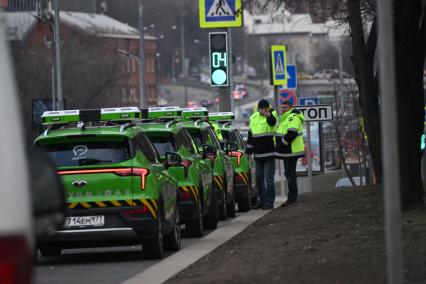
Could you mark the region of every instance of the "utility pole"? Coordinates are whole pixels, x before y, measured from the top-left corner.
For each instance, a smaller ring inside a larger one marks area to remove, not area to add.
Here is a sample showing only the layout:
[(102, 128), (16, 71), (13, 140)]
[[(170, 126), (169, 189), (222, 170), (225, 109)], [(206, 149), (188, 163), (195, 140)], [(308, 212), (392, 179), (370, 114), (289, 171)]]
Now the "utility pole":
[(186, 71), (185, 60), (185, 50), (184, 31), (184, 14), (183, 11), (180, 17), (180, 34), (181, 52), (181, 73), (183, 77), (187, 77), (185, 76)]
[(339, 66), (339, 80), (340, 84), (339, 87), (340, 97), (340, 101), (342, 112), (342, 116), (345, 104), (344, 90), (343, 71), (343, 67), (342, 48), (342, 44), (340, 41), (338, 44)]
[(378, 29), (379, 70), (381, 101), (380, 115), (381, 125), (383, 177), (384, 183), (385, 230), (387, 265), (387, 283), (394, 284), (398, 284), (403, 283), (403, 261), (401, 239), (401, 215), (400, 192), (400, 171), (398, 136), (398, 128), (396, 98), (396, 84), (394, 36), (393, 5), (393, 1), (389, 0), (377, 1)]
[(54, 0), (54, 39), (55, 49), (56, 81), (57, 103), (57, 110), (64, 110), (64, 101), (62, 89), (62, 84), (61, 53), (61, 48), (60, 29), (59, 25), (60, 21), (59, 4), (59, 0)]
[(144, 74), (145, 64), (144, 43), (144, 32), (143, 11), (143, 0), (139, 0), (139, 18), (140, 40), (139, 45), (140, 75), (140, 104), (141, 108), (145, 107), (148, 105), (145, 94), (145, 72)]
[(235, 111), (234, 106), (233, 89), (234, 88), (233, 81), (233, 62), (232, 43), (232, 29), (230, 28), (228, 28), (228, 33), (229, 61), (229, 87), (230, 103), (230, 107), (232, 112), (234, 112)]
[(184, 81), (184, 107), (188, 107), (188, 95), (187, 84), (186, 79), (187, 81), (188, 73), (187, 66), (185, 58), (185, 51), (184, 22), (184, 13), (182, 12), (180, 19), (180, 32), (181, 40), (180, 38), (181, 44), (181, 71), (182, 77)]

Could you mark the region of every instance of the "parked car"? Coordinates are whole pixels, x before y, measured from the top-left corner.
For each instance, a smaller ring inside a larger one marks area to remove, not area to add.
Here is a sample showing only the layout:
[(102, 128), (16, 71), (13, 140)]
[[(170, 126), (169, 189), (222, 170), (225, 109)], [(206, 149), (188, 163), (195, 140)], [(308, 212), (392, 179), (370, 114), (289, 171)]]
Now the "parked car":
[(203, 234), (203, 229), (215, 229), (218, 222), (218, 211), (217, 196), (213, 190), (212, 164), (210, 160), (204, 157), (210, 153), (205, 152), (199, 153), (190, 135), (180, 122), (182, 110), (178, 107), (156, 107), (148, 109), (148, 113), (144, 118), (149, 120), (146, 122), (142, 121), (139, 125), (143, 130), (153, 144), (160, 156), (160, 161), (164, 161), (168, 151), (181, 155), (181, 164), (184, 168), (183, 174), (177, 178), (179, 188), (178, 193), (178, 199), (180, 218), (181, 223), (185, 223), (185, 230), (188, 236), (193, 237), (201, 237)]
[(180, 250), (180, 226), (177, 193), (178, 189), (177, 176), (183, 175), (184, 169), (179, 166), (180, 156), (175, 153), (167, 153), (165, 165), (159, 163), (160, 159), (156, 150), (141, 128), (134, 125), (133, 121), (141, 117), (140, 109), (133, 107), (86, 110), (70, 110), (45, 112), (42, 117), (42, 123), (48, 127), (45, 132), (36, 139), (35, 145), (46, 151), (54, 161), (67, 193), (67, 211), (63, 227), (37, 243), (42, 256), (58, 256), (64, 248), (94, 247), (103, 246), (119, 246), (125, 244), (142, 244), (144, 255), (149, 258), (161, 258), (164, 250)]
[(241, 100), (247, 98), (249, 95), (249, 93), (246, 87), (242, 84), (239, 84), (235, 86), (235, 89), (232, 94), (234, 100)]
[(211, 99), (204, 99), (200, 101), (200, 105), (203, 107), (209, 107), (215, 104), (214, 103)]
[(232, 161), (225, 151), (222, 148), (217, 135), (210, 122), (207, 121), (208, 115), (208, 110), (204, 108), (187, 108), (182, 111), (183, 122), (182, 122), (190, 134), (197, 148), (200, 152), (204, 152), (204, 147), (212, 147), (217, 152), (213, 155), (209, 155), (205, 158), (211, 159), (213, 168), (213, 183), (214, 189), (218, 197), (219, 211), (219, 220), (223, 220), (229, 217), (235, 217), (235, 189), (234, 170)]
[[(235, 173), (235, 199), (238, 206), (238, 211), (245, 212), (250, 210), (251, 205), (257, 205), (258, 194), (257, 191), (255, 173), (255, 163), (253, 158), (246, 154), (246, 144), (239, 130), (241, 130), (231, 124), (235, 117), (232, 112), (218, 112), (216, 113), (209, 113), (209, 120), (218, 124), (223, 138), (221, 142), (223, 149), (230, 158), (233, 164)], [(232, 149), (233, 145), (235, 145), (236, 149)]]
[(308, 80), (313, 79), (313, 76), (310, 74), (303, 72), (298, 72), (297, 75), (297, 79), (300, 80)]
[(187, 107), (198, 107), (199, 106), (197, 102), (195, 101), (188, 101), (187, 103)]

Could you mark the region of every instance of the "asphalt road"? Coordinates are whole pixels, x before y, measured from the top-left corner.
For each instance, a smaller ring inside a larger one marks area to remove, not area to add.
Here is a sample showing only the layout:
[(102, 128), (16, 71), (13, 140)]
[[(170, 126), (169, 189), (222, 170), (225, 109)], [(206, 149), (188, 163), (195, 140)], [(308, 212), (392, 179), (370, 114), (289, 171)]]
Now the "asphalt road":
[[(128, 246), (124, 247), (102, 248), (78, 249), (74, 249), (64, 250), (60, 257), (46, 258), (39, 256), (38, 262), (35, 268), (35, 284), (77, 284), (90, 283), (115, 284), (120, 283), (161, 261), (159, 260), (150, 260), (144, 259), (141, 246)], [(200, 238), (182, 238), (181, 250), (195, 243), (200, 241)], [(205, 231), (205, 235), (211, 234), (212, 230)], [(173, 254), (169, 252), (165, 254), (165, 258)], [(222, 222), (217, 226), (221, 226)]]

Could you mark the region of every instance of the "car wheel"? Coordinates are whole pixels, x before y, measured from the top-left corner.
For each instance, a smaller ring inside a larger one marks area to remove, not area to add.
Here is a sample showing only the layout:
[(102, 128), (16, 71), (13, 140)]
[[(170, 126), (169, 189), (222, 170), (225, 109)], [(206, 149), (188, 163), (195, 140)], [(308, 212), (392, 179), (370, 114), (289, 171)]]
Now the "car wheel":
[(190, 237), (199, 237), (203, 236), (203, 212), (201, 200), (202, 198), (201, 194), (198, 199), (198, 213), (195, 219), (185, 223), (185, 230), (186, 234)]
[(39, 248), (40, 252), (40, 254), (44, 257), (52, 257), (59, 256), (61, 253), (61, 248), (54, 246), (44, 246)]
[(246, 212), (250, 210), (251, 201), (250, 196), (250, 189), (248, 185), (247, 187), (247, 196), (242, 199), (238, 200), (238, 211), (241, 212)]
[(205, 215), (204, 220), (204, 228), (207, 229), (214, 229), (217, 227), (219, 216), (219, 214), (217, 196), (216, 191), (215, 193), (213, 189), (211, 196), (211, 200), (210, 203), (209, 212)]
[(177, 206), (175, 213), (174, 227), (172, 232), (164, 237), (164, 250), (167, 251), (177, 251), (180, 249), (181, 243), (181, 228), (180, 224), (179, 207)]
[(146, 258), (151, 259), (161, 259), (163, 256), (164, 251), (163, 244), (162, 224), (162, 220), (160, 214), (158, 217), (158, 226), (156, 235), (152, 238), (143, 240), (142, 243), (143, 252)]

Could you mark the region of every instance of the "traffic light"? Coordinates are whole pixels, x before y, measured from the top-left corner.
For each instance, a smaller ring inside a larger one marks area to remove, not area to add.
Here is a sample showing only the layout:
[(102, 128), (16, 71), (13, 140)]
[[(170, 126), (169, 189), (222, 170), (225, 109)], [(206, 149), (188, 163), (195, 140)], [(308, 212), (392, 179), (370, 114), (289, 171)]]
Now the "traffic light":
[(228, 68), (229, 64), (228, 55), (228, 43), (227, 32), (210, 32), (209, 35), (210, 59), (211, 81), (211, 86), (216, 86), (221, 87), (229, 85), (228, 78)]
[(420, 147), (422, 152), (423, 150), (424, 152), (426, 145), (426, 134), (423, 132), (421, 136)]

